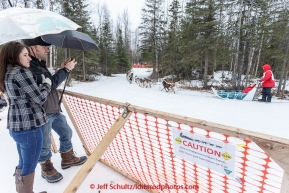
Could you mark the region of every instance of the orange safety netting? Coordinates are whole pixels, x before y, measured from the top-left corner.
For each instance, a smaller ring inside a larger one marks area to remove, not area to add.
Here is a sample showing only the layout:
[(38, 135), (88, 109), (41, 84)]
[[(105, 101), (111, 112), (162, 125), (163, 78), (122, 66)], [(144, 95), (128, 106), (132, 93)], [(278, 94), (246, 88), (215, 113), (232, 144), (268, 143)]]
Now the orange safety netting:
[(132, 64), (132, 68), (147, 68), (147, 64)]
[[(280, 192), (283, 174), (283, 170), (260, 148), (252, 141), (232, 137), (207, 130), (171, 121), (169, 117), (166, 119), (162, 119), (156, 116), (152, 116), (135, 111), (101, 157), (109, 163), (130, 175), (139, 181), (144, 185), (154, 185), (156, 191), (161, 192), (180, 193), (185, 192), (189, 193), (193, 192), (216, 193), (239, 193), (243, 192), (258, 193), (275, 193)], [(235, 172), (235, 178), (231, 178), (219, 173), (204, 167), (174, 156), (174, 152), (172, 131), (172, 127), (187, 131), (236, 145)], [(91, 153), (96, 147), (121, 113), (122, 109), (105, 104), (87, 100), (64, 94), (64, 98), (81, 134), (86, 146)]]

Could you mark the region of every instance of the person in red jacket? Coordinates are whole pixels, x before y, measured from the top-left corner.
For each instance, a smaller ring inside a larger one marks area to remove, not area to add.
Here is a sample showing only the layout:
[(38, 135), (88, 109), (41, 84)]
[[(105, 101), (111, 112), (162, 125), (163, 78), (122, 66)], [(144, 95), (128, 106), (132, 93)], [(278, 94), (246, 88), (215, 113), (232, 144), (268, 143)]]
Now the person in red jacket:
[(270, 64), (264, 64), (262, 68), (263, 68), (263, 76), (260, 80), (261, 83), (262, 81), (262, 99), (259, 99), (259, 101), (264, 102), (271, 102), (272, 95), (271, 94), (271, 90), (275, 85), (275, 83), (273, 73), (271, 70), (271, 68)]

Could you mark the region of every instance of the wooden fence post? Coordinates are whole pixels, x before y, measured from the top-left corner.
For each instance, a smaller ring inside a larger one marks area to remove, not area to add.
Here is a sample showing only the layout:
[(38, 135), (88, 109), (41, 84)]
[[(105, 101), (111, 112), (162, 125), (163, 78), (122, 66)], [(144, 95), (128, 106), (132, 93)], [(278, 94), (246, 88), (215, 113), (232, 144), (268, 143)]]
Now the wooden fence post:
[[(110, 144), (123, 126), (131, 115), (133, 113), (130, 111), (128, 111), (121, 114), (119, 117), (106, 134), (96, 148), (89, 157), (87, 161), (86, 161), (72, 180), (65, 190), (64, 193), (72, 193), (76, 192), (82, 183), (93, 168), (94, 166), (100, 158)], [(127, 115), (124, 117), (124, 113)]]
[(54, 138), (52, 133), (50, 134), (51, 136), (51, 151), (55, 153), (59, 152), (58, 151), (58, 149)]
[(282, 183), (282, 184), (281, 188), (280, 193), (289, 193), (289, 176), (285, 171), (284, 173)]

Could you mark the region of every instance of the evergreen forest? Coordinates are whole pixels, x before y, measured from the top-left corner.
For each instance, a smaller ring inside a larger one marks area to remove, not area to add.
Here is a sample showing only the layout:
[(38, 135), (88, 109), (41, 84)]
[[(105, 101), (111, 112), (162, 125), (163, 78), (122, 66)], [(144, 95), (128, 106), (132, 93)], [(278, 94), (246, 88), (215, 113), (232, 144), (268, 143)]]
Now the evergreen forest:
[[(200, 80), (203, 84), (203, 88), (209, 88), (209, 81), (217, 70), (231, 75), (231, 79), (227, 80), (233, 89), (241, 89), (247, 86), (252, 79), (262, 77), (262, 65), (266, 63), (270, 64), (277, 80), (276, 94), (280, 96), (284, 95), (286, 83), (288, 78), (289, 58), (289, 0), (145, 0), (141, 12), (141, 21), (136, 29), (132, 29), (131, 24), (133, 16), (128, 14), (128, 10), (124, 10), (115, 21), (111, 18), (111, 14), (106, 5), (97, 4), (97, 1), (73, 0), (18, 0), (12, 2), (14, 7), (22, 7), (44, 9), (59, 13), (75, 22), (81, 26), (78, 31), (88, 34), (97, 42), (99, 50), (87, 51), (64, 49), (52, 46), (48, 58), (49, 67), (56, 69), (65, 58), (71, 57), (76, 58), (78, 62), (70, 77), (80, 81), (92, 81), (100, 74), (110, 76), (116, 73), (126, 73), (130, 70), (133, 63), (142, 63), (151, 64), (153, 68), (151, 78), (156, 80), (168, 75), (174, 75), (175, 80)], [(0, 10), (11, 7), (7, 0), (1, 0)]]

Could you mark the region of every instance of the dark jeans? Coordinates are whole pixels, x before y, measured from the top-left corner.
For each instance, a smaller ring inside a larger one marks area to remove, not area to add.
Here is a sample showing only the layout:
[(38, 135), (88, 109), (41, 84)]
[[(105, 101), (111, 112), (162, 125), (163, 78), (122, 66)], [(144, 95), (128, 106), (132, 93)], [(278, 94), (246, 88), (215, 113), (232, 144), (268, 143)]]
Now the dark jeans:
[(21, 131), (13, 131), (9, 130), (10, 134), (10, 135), (14, 140), (16, 142), (18, 154), (19, 156), (19, 162), (17, 168), (18, 169), (22, 169), (20, 176), (25, 176), (31, 173), (35, 172), (36, 165), (37, 165), (40, 154), (40, 153), (42, 146), (43, 136), (42, 131), (42, 127), (38, 127), (34, 129), (25, 130)]
[(44, 162), (48, 160), (52, 156), (51, 147), (52, 140), (51, 139), (51, 128), (59, 135), (60, 145), (59, 151), (61, 152), (65, 152), (69, 151), (72, 147), (71, 139), (72, 137), (72, 131), (66, 120), (66, 117), (61, 113), (54, 113), (52, 114), (48, 114), (49, 121), (44, 125), (42, 129), (43, 133), (43, 144), (39, 160), (39, 162)]
[(271, 94), (271, 89), (273, 88), (269, 87), (264, 87), (262, 90), (262, 101), (267, 102), (271, 102), (272, 95)]

